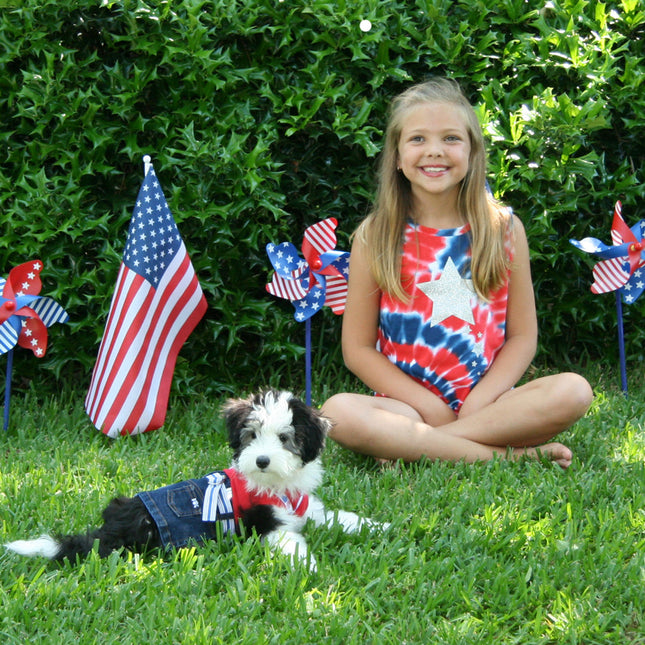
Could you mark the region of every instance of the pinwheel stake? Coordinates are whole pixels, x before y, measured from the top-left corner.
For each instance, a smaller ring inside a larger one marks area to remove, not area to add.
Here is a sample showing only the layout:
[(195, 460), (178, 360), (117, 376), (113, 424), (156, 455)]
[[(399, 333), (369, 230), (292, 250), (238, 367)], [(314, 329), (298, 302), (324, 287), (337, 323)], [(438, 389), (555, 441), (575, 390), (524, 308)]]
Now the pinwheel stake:
[(302, 243), (303, 261), (299, 256), (296, 247), (291, 242), (284, 242), (278, 245), (267, 244), (266, 250), (274, 271), (271, 282), (265, 286), (267, 291), (273, 295), (290, 300), (295, 309), (294, 317), (296, 321), (306, 323), (305, 337), (306, 345), (305, 363), (306, 375), (306, 403), (311, 406), (311, 317), (325, 305), (329, 306), (335, 314), (340, 315), (344, 310), (347, 291), (347, 280), (349, 268), (349, 252), (335, 250), (337, 219), (328, 218), (307, 228)]
[(620, 366), (622, 391), (627, 395), (627, 380), (625, 356), (622, 302), (629, 304), (635, 302), (645, 289), (645, 226), (645, 219), (629, 228), (622, 217), (622, 202), (616, 201), (611, 231), (612, 246), (606, 245), (598, 239), (589, 237), (579, 241), (569, 240), (578, 249), (602, 258), (593, 268), (594, 282), (591, 287), (592, 293), (600, 294), (614, 291), (616, 301)]
[(47, 328), (57, 322), (66, 322), (69, 318), (65, 310), (52, 299), (38, 295), (41, 289), (40, 272), (43, 266), (39, 259), (14, 267), (10, 272), (7, 279), (0, 278), (0, 354), (7, 353), (7, 362), (4, 404), (4, 430), (8, 430), (11, 393), (11, 381), (13, 366), (13, 351), (16, 344), (33, 351), (34, 355), (40, 358), (46, 354), (48, 336)]

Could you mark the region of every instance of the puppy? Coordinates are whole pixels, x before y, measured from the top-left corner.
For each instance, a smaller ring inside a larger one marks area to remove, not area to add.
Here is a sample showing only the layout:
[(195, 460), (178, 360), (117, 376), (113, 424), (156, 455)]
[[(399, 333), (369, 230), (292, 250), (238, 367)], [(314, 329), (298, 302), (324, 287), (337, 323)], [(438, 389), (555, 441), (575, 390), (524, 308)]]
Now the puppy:
[(289, 392), (270, 389), (255, 394), (246, 399), (231, 399), (222, 407), (233, 455), (232, 468), (155, 490), (140, 493), (133, 498), (121, 497), (113, 499), (103, 512), (103, 526), (85, 534), (54, 537), (46, 535), (34, 540), (20, 540), (5, 544), (6, 548), (26, 556), (40, 556), (59, 561), (85, 557), (96, 545), (101, 558), (122, 547), (137, 553), (159, 548), (180, 548), (224, 535), (256, 532), (274, 548), (289, 556), (292, 562), (301, 561), (316, 570), (315, 560), (309, 553), (301, 531), (308, 518), (318, 525), (332, 526), (339, 523), (345, 532), (356, 532), (364, 526), (387, 528), (387, 524), (381, 525), (350, 512), (328, 512), (320, 501), (311, 494), (321, 482), (323, 473), (320, 457), (331, 422)]

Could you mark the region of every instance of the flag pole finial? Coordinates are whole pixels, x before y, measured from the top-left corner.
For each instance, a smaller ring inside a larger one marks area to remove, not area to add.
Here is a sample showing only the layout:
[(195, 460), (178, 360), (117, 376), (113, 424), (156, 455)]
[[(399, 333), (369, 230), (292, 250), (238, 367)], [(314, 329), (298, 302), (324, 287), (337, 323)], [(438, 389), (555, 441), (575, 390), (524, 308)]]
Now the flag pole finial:
[(148, 172), (150, 169), (152, 165), (151, 159), (150, 155), (146, 155), (143, 157), (144, 169), (144, 176), (147, 176)]

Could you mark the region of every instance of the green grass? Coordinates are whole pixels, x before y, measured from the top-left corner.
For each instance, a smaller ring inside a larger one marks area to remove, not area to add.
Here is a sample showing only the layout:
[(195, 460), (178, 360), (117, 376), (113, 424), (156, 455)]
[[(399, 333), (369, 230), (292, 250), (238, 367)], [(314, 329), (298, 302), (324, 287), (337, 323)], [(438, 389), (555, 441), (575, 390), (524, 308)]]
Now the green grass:
[[(269, 557), (266, 548), (255, 540), (230, 540), (164, 556), (112, 556), (102, 561), (93, 554), (81, 566), (59, 566), (0, 552), (0, 640), (3, 644), (44, 643), (113, 644), (318, 643), (581, 644), (645, 643), (645, 385), (634, 385), (627, 400), (616, 389), (612, 378), (595, 376), (597, 399), (588, 415), (562, 438), (576, 453), (568, 472), (546, 462), (495, 462), (471, 465), (426, 462), (382, 471), (372, 461), (346, 452), (330, 442), (325, 456), (326, 476), (320, 495), (330, 507), (341, 507), (393, 523), (389, 532), (353, 535), (308, 526), (305, 533), (319, 564), (313, 575), (300, 566), (292, 571), (283, 557)], [(10, 432), (0, 436), (0, 541), (36, 536), (45, 531), (77, 531), (95, 522), (112, 493), (130, 494), (228, 465), (229, 457), (217, 401), (197, 400), (188, 406), (174, 401), (165, 428), (141, 437), (112, 441), (93, 430), (82, 409), (82, 396), (65, 395), (40, 401), (32, 395), (14, 397)], [(642, 374), (630, 374), (632, 384), (645, 382)]]

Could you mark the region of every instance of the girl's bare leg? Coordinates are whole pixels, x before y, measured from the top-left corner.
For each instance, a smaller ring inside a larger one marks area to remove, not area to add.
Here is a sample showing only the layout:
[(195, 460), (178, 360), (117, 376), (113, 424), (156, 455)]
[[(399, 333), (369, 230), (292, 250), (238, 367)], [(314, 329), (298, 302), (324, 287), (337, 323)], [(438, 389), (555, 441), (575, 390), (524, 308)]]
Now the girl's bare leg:
[(489, 460), (497, 453), (504, 454), (506, 449), (483, 445), (462, 437), (451, 435), (424, 423), (414, 409), (396, 400), (357, 394), (336, 394), (323, 405), (322, 412), (331, 419), (334, 424), (329, 436), (342, 445), (357, 452), (383, 459), (402, 459), (406, 461), (416, 461), (423, 456), (454, 461), (462, 459), (468, 461)]
[(526, 447), (539, 446), (572, 425), (586, 413), (593, 398), (592, 390), (585, 378), (573, 373), (564, 373), (533, 380), (502, 395), (496, 401), (467, 417), (461, 417), (455, 422), (442, 427), (443, 431), (476, 441), (499, 446)]
[(416, 461), (422, 456), (433, 459), (476, 461), (492, 459), (495, 454), (515, 456), (526, 455), (534, 457), (541, 454), (567, 468), (573, 455), (567, 447), (559, 443), (544, 443), (556, 434), (568, 427), (585, 413), (592, 399), (591, 388), (582, 377), (567, 374), (539, 379), (505, 394), (492, 404), (468, 416), (439, 427), (433, 427), (425, 423), (414, 409), (402, 402), (390, 399), (356, 394), (339, 394), (332, 397), (323, 405), (323, 413), (336, 423), (329, 436), (349, 449), (383, 459), (402, 459), (406, 461)]

